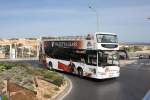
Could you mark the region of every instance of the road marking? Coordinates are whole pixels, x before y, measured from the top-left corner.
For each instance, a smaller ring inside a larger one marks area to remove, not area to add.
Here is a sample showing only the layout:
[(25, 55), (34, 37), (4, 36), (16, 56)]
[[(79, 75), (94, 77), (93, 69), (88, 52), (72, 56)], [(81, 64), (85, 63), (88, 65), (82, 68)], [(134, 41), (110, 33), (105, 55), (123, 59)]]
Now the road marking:
[(143, 100), (150, 100), (150, 89), (144, 97)]
[(140, 63), (140, 65), (144, 65), (146, 63)]
[(134, 63), (132, 64), (139, 64), (136, 62)]
[(62, 100), (71, 92), (72, 88), (72, 83), (70, 79), (68, 77), (69, 85), (70, 85), (69, 89), (63, 96), (58, 99), (61, 100)]

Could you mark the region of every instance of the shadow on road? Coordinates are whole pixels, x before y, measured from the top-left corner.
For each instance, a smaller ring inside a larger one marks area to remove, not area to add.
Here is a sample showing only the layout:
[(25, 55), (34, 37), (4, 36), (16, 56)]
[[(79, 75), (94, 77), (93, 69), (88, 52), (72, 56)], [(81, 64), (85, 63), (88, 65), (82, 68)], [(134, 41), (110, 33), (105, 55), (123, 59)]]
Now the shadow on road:
[(80, 79), (87, 80), (87, 81), (100, 82), (106, 82), (111, 81), (112, 82), (118, 80), (120, 78), (116, 78), (104, 79), (98, 79), (87, 77), (81, 77), (75, 74), (70, 73), (56, 70), (55, 71), (65, 75), (73, 76), (74, 77), (78, 77)]

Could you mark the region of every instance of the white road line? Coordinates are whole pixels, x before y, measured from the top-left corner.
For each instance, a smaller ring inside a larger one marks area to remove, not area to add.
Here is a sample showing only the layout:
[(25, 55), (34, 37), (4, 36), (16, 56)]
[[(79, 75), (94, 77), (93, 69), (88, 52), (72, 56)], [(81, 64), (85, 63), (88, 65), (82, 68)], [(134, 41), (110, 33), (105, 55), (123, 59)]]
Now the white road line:
[(150, 100), (150, 89), (144, 97), (143, 100)]
[(60, 98), (58, 99), (62, 100), (71, 92), (72, 88), (72, 83), (70, 79), (68, 77), (68, 79), (70, 86), (69, 90)]
[(140, 65), (144, 65), (146, 63), (140, 63)]
[(139, 64), (136, 62), (134, 63), (132, 64)]

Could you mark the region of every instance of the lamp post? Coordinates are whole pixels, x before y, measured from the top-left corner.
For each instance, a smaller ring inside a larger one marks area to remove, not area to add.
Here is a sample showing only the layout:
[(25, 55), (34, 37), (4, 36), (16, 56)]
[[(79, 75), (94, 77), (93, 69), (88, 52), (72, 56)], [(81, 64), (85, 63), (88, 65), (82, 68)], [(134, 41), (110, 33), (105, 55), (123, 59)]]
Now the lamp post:
[(99, 15), (98, 11), (91, 6), (89, 6), (89, 9), (93, 10), (92, 11), (96, 13), (96, 17), (97, 25), (97, 32), (99, 32)]

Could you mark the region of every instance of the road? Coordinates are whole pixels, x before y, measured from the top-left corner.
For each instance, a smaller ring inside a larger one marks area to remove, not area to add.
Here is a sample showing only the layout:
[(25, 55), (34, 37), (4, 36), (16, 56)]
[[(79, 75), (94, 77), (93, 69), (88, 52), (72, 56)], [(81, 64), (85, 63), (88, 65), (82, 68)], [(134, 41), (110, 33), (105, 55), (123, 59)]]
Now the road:
[[(66, 76), (70, 78), (73, 84), (73, 86), (72, 90), (69, 95), (64, 98), (64, 100), (142, 100), (142, 99), (150, 89), (150, 59), (142, 59), (129, 65), (121, 66), (121, 75), (118, 79), (104, 80), (98, 81), (87, 79), (82, 79), (76, 76), (72, 75), (65, 74)], [(22, 61), (21, 62), (33, 64), (31, 65), (35, 66), (41, 66), (36, 62), (38, 61)]]
[(150, 88), (150, 60), (144, 60), (144, 59), (136, 62), (127, 66), (125, 66), (121, 67), (121, 75), (118, 79), (99, 81), (97, 81), (85, 79), (81, 79), (77, 77), (69, 75), (67, 75), (71, 80), (73, 84), (73, 88), (71, 92), (64, 100), (142, 100), (142, 99)]

